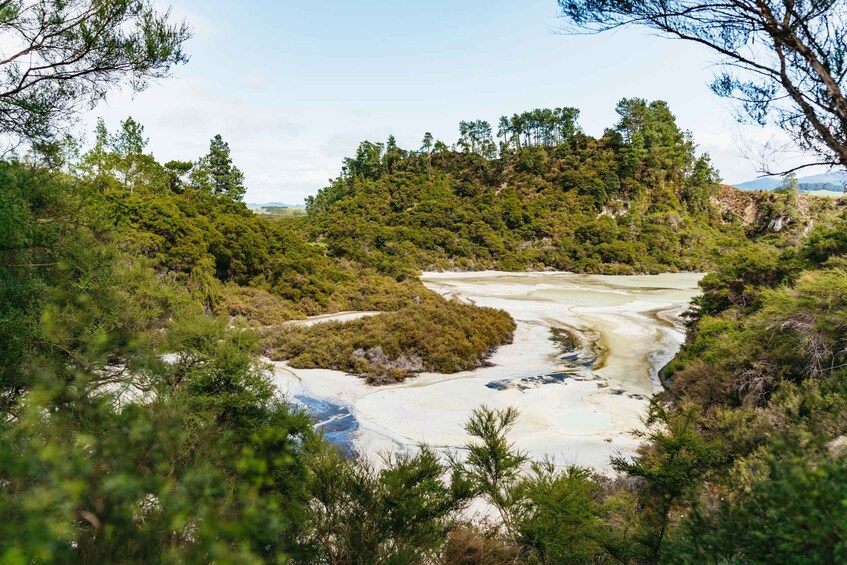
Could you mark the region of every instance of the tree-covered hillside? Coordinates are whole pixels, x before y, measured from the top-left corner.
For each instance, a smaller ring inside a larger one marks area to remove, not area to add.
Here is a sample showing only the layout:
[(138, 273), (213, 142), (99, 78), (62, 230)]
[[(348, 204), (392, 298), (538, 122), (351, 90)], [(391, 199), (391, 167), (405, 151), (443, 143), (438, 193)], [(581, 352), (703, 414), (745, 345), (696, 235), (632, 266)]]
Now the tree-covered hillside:
[[(341, 178), (312, 201), (306, 219), (256, 216), (240, 202), (244, 183), (222, 138), (213, 138), (208, 153), (192, 161), (160, 163), (147, 152), (142, 126), (129, 118), (116, 133), (99, 126), (94, 146), (77, 157), (73, 144), (58, 144), (3, 163), (0, 173), (3, 261), (0, 312), (5, 330), (0, 341), (3, 421), (0, 430), (2, 509), (16, 524), (0, 534), (0, 551), (13, 563), (21, 555), (53, 560), (155, 559), (166, 554), (178, 560), (274, 560), (361, 562), (383, 559), (422, 563), (675, 562), (687, 554), (728, 559), (799, 554), (815, 510), (839, 516), (838, 498), (805, 497), (806, 484), (837, 491), (844, 464), (832, 458), (843, 435), (842, 285), (845, 228), (837, 201), (802, 197), (794, 190), (755, 195), (716, 185), (704, 158), (676, 176), (645, 161), (636, 180), (621, 176), (620, 160), (633, 145), (611, 131), (598, 141), (574, 131), (507, 138), (502, 157), (482, 156), (485, 124), (464, 124), (467, 150), (401, 152), (364, 144)], [(426, 290), (410, 272), (449, 256), (435, 241), (449, 237), (466, 253), (442, 266), (553, 267), (576, 252), (584, 270), (685, 268), (713, 262), (685, 349), (665, 373), (668, 390), (652, 407), (650, 433), (638, 459), (614, 462), (621, 474), (613, 480), (576, 467), (562, 469), (529, 460), (505, 438), (515, 414), (481, 409), (468, 424), (474, 458), (448, 466), (426, 449), (413, 458), (394, 460), (378, 473), (362, 460), (344, 461), (312, 431), (308, 419), (279, 399), (256, 355), (264, 352), (302, 367), (343, 368), (379, 385), (426, 370), (453, 371), (477, 366), (498, 345), (509, 342), (515, 325), (503, 312), (448, 301)], [(300, 328), (284, 324), (294, 317), (346, 309), (385, 311), (364, 320)], [(482, 496), (502, 517), (494, 526), (460, 520), (460, 510)], [(620, 183), (613, 193), (589, 191), (601, 162)], [(492, 238), (476, 241), (434, 224), (441, 218), (452, 228), (476, 225)], [(817, 529), (815, 541), (836, 557), (837, 526)], [(600, 261), (615, 248), (642, 250), (632, 263)], [(777, 499), (797, 510), (789, 516), (761, 516)], [(531, 236), (543, 228), (561, 234), (558, 248)], [(521, 169), (520, 158), (536, 154), (550, 169)], [(782, 545), (762, 547), (758, 539), (781, 527)], [(663, 104), (630, 104), (661, 117)], [(348, 232), (382, 234), (383, 238), (337, 238)], [(681, 133), (682, 159), (693, 158), (692, 146)], [(644, 155), (670, 158), (650, 141)], [(663, 267), (664, 248), (680, 255)], [(498, 191), (495, 173), (512, 180)], [(695, 183), (698, 162), (707, 183)], [(372, 171), (364, 153), (375, 147)], [(582, 222), (569, 237), (562, 228)]]
[(232, 162), (228, 145), (219, 135), (211, 140), (209, 152), (193, 161), (172, 161), (162, 164), (147, 152), (143, 126), (128, 118), (117, 132), (109, 133), (101, 122), (97, 127), (94, 146), (75, 159), (75, 151), (64, 150), (50, 158), (62, 161), (72, 198), (107, 227), (121, 251), (149, 259), (159, 273), (188, 288), (198, 300), (214, 311), (243, 317), (261, 326), (308, 315), (344, 310), (395, 310), (426, 290), (415, 280), (398, 281), (356, 261), (327, 256), (324, 246), (309, 240), (304, 219), (262, 217), (251, 212), (241, 201), (245, 190), (242, 173)]
[[(424, 368), (451, 370), (471, 366), (514, 328), (502, 313), (445, 302), (409, 278), (399, 281), (352, 257), (332, 257), (327, 246), (309, 241), (311, 219), (267, 219), (249, 213), (227, 187), (240, 182), (223, 157), (217, 184), (206, 159), (161, 165), (145, 152), (141, 127), (128, 119), (120, 133), (99, 132), (101, 141), (64, 173), (41, 164), (50, 154), (5, 163), (2, 170), (4, 247), (3, 324), (19, 331), (3, 333), (3, 427), (0, 431), (5, 495), (0, 504), (14, 523), (0, 537), (5, 559), (34, 555), (46, 560), (111, 560), (128, 555), (138, 559), (231, 560), (235, 559), (357, 562), (391, 558), (406, 562), (614, 562), (637, 563), (677, 562), (686, 557), (777, 561), (814, 543), (823, 562), (839, 558), (839, 497), (844, 462), (834, 457), (843, 435), (843, 349), (844, 223), (832, 201), (803, 199), (791, 192), (762, 195), (723, 194), (707, 214), (681, 209), (692, 217), (725, 222), (744, 243), (707, 278), (689, 343), (665, 374), (670, 391), (654, 403), (649, 440), (636, 460), (615, 462), (622, 475), (613, 481), (576, 467), (557, 469), (537, 461), (526, 474), (527, 458), (505, 438), (515, 414), (480, 410), (468, 424), (473, 458), (452, 468), (451, 482), (441, 482), (447, 468), (430, 450), (375, 471), (362, 461), (343, 461), (312, 433), (307, 418), (277, 400), (255, 357), (257, 336), (247, 328), (209, 315), (210, 308), (266, 326), (308, 313), (353, 306), (397, 311), (393, 316), (274, 335), (276, 349), (303, 366), (335, 366), (389, 381)], [(473, 496), (486, 498), (504, 520), (494, 528), (459, 521), (459, 512)], [(460, 164), (476, 158), (462, 152), (448, 154)], [(777, 505), (791, 510), (782, 516), (762, 512)], [(778, 529), (780, 544), (760, 542)], [(214, 139), (209, 153), (225, 146)]]
[(697, 156), (692, 136), (680, 129), (666, 103), (627, 98), (618, 104), (619, 122), (598, 139), (582, 133), (576, 123), (576, 109), (537, 110), (501, 119), (499, 150), (487, 122), (462, 122), (460, 140), (450, 148), (427, 135), (420, 150), (401, 150), (391, 138), (386, 144), (364, 142), (345, 163), (341, 176), (308, 201), (312, 234), (335, 256), (351, 258), (393, 275), (419, 269), (554, 269), (610, 273), (657, 272), (672, 270), (703, 270), (713, 265), (716, 251), (745, 237), (738, 225), (718, 214), (711, 201), (718, 191), (718, 176), (706, 156)]

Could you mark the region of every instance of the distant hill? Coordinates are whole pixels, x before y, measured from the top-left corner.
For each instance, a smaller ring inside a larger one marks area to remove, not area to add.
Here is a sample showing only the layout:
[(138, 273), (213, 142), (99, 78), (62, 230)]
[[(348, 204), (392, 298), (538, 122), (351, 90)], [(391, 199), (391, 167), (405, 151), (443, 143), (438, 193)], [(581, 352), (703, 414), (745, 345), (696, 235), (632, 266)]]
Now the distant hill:
[(774, 190), (780, 188), (783, 183), (782, 179), (774, 177), (765, 177), (733, 185), (738, 189), (751, 191), (758, 190)]
[(300, 210), (305, 210), (305, 204), (288, 204), (280, 202), (269, 202), (267, 203), (244, 203), (248, 208), (252, 210), (258, 210), (262, 208), (284, 208)]
[[(714, 181), (717, 176), (707, 160), (697, 155), (665, 104), (631, 100), (622, 105), (620, 123), (598, 139), (577, 130), (563, 133), (541, 129), (512, 134), (497, 152), (488, 123), (463, 123), (463, 136), (453, 149), (441, 141), (424, 150), (403, 150), (392, 139), (387, 143), (362, 142), (353, 157), (345, 160), (342, 174), (308, 201), (311, 234), (324, 245), (329, 257), (351, 258), (398, 278), (423, 270), (499, 270), (514, 271), (551, 269), (608, 274), (708, 270), (721, 245), (735, 245), (745, 237), (743, 226), (726, 222), (711, 210), (711, 199), (720, 188)], [(634, 152), (628, 140), (638, 137), (650, 141)], [(530, 113), (527, 123), (533, 124), (534, 115), (555, 115), (551, 112)], [(526, 127), (517, 119), (515, 128)], [(464, 133), (469, 126), (480, 130)]]
[[(847, 172), (831, 172), (798, 178), (798, 183), (800, 190), (805, 192), (828, 191), (842, 193), (847, 182)], [(765, 177), (737, 184), (735, 186), (742, 190), (775, 190), (783, 187), (783, 180), (778, 177)]]

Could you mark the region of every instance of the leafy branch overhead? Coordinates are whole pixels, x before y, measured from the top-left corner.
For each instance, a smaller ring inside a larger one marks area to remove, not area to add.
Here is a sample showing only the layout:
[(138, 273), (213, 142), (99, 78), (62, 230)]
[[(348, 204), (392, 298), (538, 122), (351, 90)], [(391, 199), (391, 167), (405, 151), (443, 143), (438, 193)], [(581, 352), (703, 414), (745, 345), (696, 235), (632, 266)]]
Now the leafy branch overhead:
[(716, 94), (738, 101), (744, 117), (760, 125), (771, 124), (785, 130), (800, 148), (818, 157), (814, 164), (847, 167), (847, 43), (847, 2), (840, 0), (727, 0), (716, 3), (686, 0), (632, 2), (628, 0), (558, 0), (564, 16), (573, 23), (572, 30), (597, 32), (633, 25), (644, 26), (667, 36), (687, 40), (705, 46), (720, 55), (726, 69), (715, 78), (711, 88)]
[(4, 40), (0, 55), (0, 130), (12, 143), (22, 140), (40, 142), (49, 141), (59, 127), (66, 125), (72, 115), (87, 105), (91, 106), (104, 98), (109, 91), (125, 82), (135, 91), (142, 91), (150, 81), (167, 76), (173, 66), (187, 62), (188, 58), (181, 48), (191, 34), (186, 22), (174, 23), (169, 11), (158, 11), (150, 0), (117, 0), (106, 2), (95, 0), (0, 0), (0, 35)]

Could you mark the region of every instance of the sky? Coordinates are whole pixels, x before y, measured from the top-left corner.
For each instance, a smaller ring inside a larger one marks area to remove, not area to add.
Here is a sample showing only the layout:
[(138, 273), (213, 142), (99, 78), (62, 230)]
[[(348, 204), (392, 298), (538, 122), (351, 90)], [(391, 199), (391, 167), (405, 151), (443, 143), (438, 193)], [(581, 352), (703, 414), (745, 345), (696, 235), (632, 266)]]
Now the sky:
[(144, 125), (153, 154), (162, 162), (174, 159), (193, 160), (206, 153), (210, 139), (219, 132), (230, 145), (235, 164), (245, 172), (248, 202), (278, 201), (297, 205), (338, 175), (343, 158), (352, 154), (361, 140), (383, 141), (392, 133), (402, 148), (417, 149), (426, 131), (451, 145), (457, 138), (460, 120), (486, 119), (495, 126), (499, 117), (535, 108), (573, 106), (581, 110), (580, 124), (588, 134), (598, 135), (616, 122), (615, 104), (625, 96), (667, 100), (681, 127), (692, 132), (700, 151), (709, 153), (725, 181), (734, 183), (758, 177), (753, 149), (775, 132), (736, 124), (731, 103), (715, 96), (707, 87), (717, 69), (715, 56), (696, 45), (654, 36), (637, 29), (578, 36), (563, 34), (555, 0), (358, 0), (248, 0), (172, 0), (172, 17), (187, 20), (195, 35), (185, 46), (191, 61), (141, 93), (117, 92), (86, 116), (81, 127), (91, 131), (98, 116), (113, 130), (129, 115)]

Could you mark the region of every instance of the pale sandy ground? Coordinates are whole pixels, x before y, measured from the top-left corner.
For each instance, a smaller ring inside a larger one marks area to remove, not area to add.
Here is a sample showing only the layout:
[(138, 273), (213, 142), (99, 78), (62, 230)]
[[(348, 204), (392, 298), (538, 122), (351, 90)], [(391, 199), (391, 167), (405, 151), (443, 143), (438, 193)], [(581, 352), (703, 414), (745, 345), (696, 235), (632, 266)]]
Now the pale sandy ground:
[(333, 321), (350, 321), (379, 314), (381, 312), (375, 311), (345, 311), (332, 314), (326, 314), (314, 316), (302, 319), (285, 322), (288, 325), (306, 327), (321, 323)]
[(814, 191), (805, 191), (801, 192), (802, 195), (821, 196), (835, 198), (843, 198), (845, 193), (841, 192), (824, 190), (816, 190)]
[[(684, 337), (680, 316), (698, 291), (699, 274), (671, 274), (636, 276), (608, 276), (561, 273), (517, 273), (479, 272), (471, 273), (425, 273), (422, 278), (426, 286), (442, 294), (481, 305), (503, 308), (518, 322), (513, 344), (499, 348), (490, 359), (491, 366), (451, 375), (424, 374), (405, 383), (375, 388), (356, 378), (337, 371), (292, 369), (283, 363), (275, 363), (275, 378), (281, 390), (350, 405), (361, 427), (356, 434), (356, 449), (369, 456), (387, 451), (409, 449), (421, 442), (444, 448), (460, 448), (468, 439), (462, 427), (474, 407), (484, 404), (494, 408), (515, 407), (521, 414), (510, 438), (534, 457), (553, 456), (561, 464), (575, 463), (607, 471), (610, 455), (631, 455), (639, 442), (630, 432), (640, 427), (648, 396), (659, 389), (657, 371), (678, 351)], [(566, 328), (590, 337), (604, 353), (595, 369), (582, 371), (582, 378), (525, 389), (492, 390), (486, 383), (554, 372), (562, 368), (561, 353), (550, 337), (551, 327)]]

